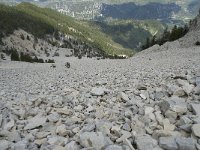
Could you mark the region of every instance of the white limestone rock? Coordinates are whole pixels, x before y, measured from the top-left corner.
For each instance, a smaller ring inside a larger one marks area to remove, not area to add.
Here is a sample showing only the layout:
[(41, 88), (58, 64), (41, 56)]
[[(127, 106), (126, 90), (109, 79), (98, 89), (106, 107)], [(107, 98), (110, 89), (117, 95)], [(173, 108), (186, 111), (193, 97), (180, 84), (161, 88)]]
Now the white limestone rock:
[(40, 126), (43, 126), (46, 122), (47, 118), (46, 117), (38, 116), (40, 115), (36, 116), (28, 120), (28, 124), (24, 127), (24, 130), (30, 130)]

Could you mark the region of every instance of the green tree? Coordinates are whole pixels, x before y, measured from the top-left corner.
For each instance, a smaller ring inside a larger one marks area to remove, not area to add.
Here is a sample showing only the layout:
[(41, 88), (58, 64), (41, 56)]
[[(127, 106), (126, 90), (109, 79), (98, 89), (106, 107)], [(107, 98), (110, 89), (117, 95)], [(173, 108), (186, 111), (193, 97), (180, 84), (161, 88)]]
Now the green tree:
[(11, 55), (11, 61), (20, 61), (20, 58), (18, 53), (17, 50), (12, 50)]

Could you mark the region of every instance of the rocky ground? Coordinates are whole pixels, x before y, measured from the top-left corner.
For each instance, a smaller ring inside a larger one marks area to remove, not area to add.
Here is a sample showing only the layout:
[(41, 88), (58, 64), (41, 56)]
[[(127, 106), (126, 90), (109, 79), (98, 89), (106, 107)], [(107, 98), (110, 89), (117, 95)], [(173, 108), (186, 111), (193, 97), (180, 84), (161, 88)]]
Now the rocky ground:
[[(56, 68), (52, 68), (50, 64), (33, 64), (29, 63), (4, 61), (0, 63), (0, 150), (12, 149), (13, 150), (36, 150), (40, 149), (45, 150), (104, 150), (200, 150), (200, 47), (180, 48), (177, 43), (167, 43), (162, 47), (156, 46), (140, 53), (129, 59), (123, 60), (100, 60), (85, 58), (81, 59), (73, 58), (59, 58), (56, 62)], [(64, 62), (71, 62), (71, 68), (67, 69)]]

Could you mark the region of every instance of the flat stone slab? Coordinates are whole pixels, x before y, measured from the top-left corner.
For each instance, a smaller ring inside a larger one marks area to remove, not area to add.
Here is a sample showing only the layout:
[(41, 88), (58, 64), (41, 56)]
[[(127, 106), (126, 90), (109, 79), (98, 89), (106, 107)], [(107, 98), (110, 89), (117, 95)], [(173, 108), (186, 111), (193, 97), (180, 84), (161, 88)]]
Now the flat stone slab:
[(26, 125), (24, 129), (27, 130), (33, 129), (37, 127), (42, 126), (46, 123), (47, 118), (46, 117), (36, 116), (28, 120), (28, 124)]

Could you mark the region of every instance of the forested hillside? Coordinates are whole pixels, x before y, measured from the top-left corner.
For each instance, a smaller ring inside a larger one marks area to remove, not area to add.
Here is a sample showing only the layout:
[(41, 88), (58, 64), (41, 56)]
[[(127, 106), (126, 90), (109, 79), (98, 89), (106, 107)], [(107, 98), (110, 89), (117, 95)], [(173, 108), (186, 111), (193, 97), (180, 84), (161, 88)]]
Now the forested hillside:
[(11, 34), (18, 29), (22, 29), (32, 34), (37, 38), (41, 38), (45, 39), (49, 35), (53, 35), (55, 39), (59, 39), (59, 33), (61, 33), (72, 37), (81, 43), (86, 43), (86, 45), (96, 50), (99, 54), (104, 55), (114, 55), (123, 54), (130, 55), (133, 53), (129, 50), (124, 48), (120, 45), (112, 41), (113, 40), (95, 28), (87, 25), (80, 21), (77, 21), (70, 17), (68, 17), (53, 10), (45, 8), (40, 8), (31, 4), (27, 3), (22, 3), (13, 7), (2, 5), (0, 5), (0, 29), (1, 39)]

